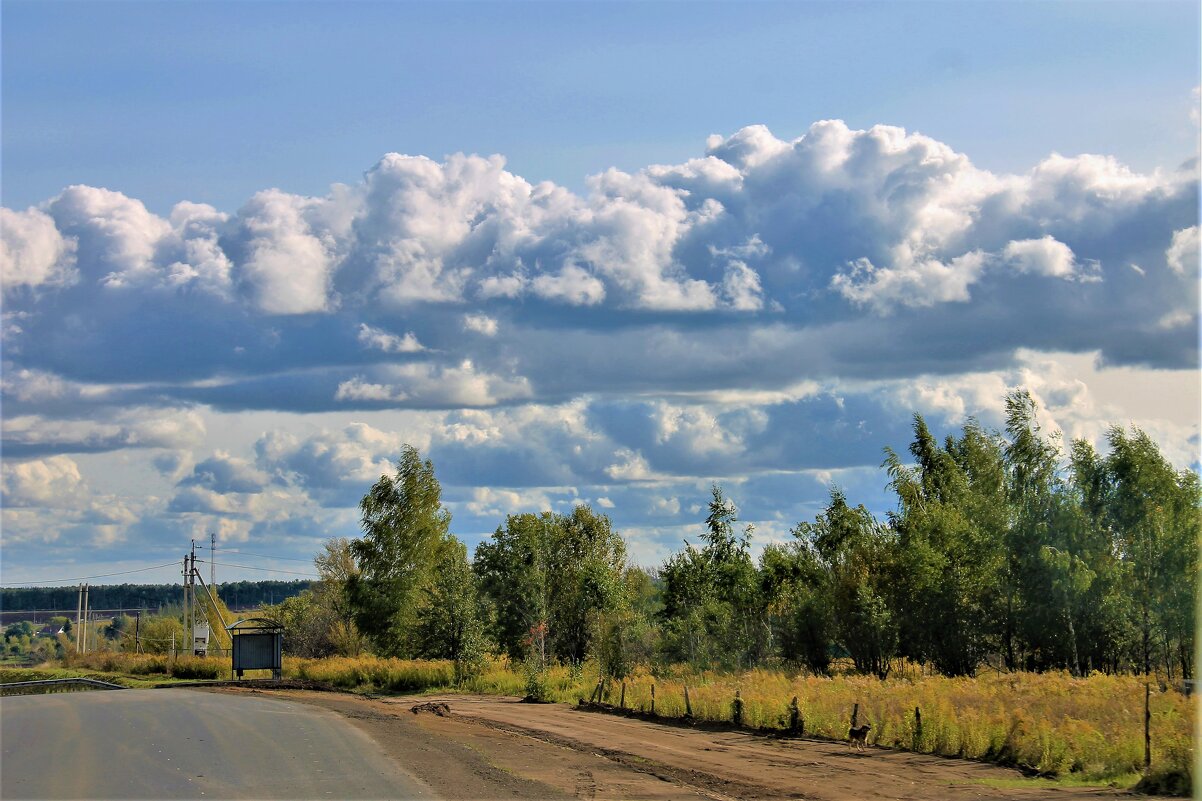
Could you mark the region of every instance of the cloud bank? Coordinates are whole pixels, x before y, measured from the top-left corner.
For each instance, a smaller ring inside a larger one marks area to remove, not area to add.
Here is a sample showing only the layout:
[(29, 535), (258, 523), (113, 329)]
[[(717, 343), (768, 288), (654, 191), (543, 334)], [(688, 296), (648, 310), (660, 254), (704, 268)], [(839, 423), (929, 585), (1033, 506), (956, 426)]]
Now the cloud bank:
[[(1062, 364), (1082, 358), (1096, 366), (1185, 374), (1198, 368), (1199, 249), (1197, 161), (1176, 170), (1137, 174), (1109, 156), (1050, 156), (1022, 174), (995, 175), (936, 139), (885, 125), (857, 131), (836, 120), (817, 122), (795, 140), (779, 139), (762, 125), (707, 139), (703, 153), (683, 163), (593, 175), (584, 194), (512, 174), (501, 157), (386, 155), (356, 182), (312, 198), (266, 188), (233, 212), (184, 201), (160, 217), (136, 199), (105, 188), (72, 185), (33, 209), (0, 209), (6, 530), (35, 538), (58, 494), (95, 494), (75, 459), (142, 453), (160, 467), (154, 499), (125, 499), (116, 506), (149, 509), (128, 536), (174, 536), (219, 515), (230, 537), (278, 536), (353, 523), (353, 502), (406, 441), (429, 448), (462, 518), (485, 531), (486, 517), (528, 502), (590, 502), (624, 512), (630, 526), (682, 525), (709, 477), (739, 482), (761, 515), (797, 513), (834, 477), (853, 483), (879, 465), (881, 446), (904, 444), (910, 411), (927, 410), (952, 424), (972, 414), (997, 422), (1003, 392), (1019, 383), (1034, 388), (1056, 428), (1095, 439), (1125, 411), (1098, 401)], [(231, 443), (211, 428), (214, 415), (275, 414), (269, 431)], [(1157, 431), (1187, 465), (1198, 425), (1177, 420)], [(316, 431), (300, 422), (314, 415), (342, 422)], [(72, 507), (72, 525), (87, 525), (87, 505)]]

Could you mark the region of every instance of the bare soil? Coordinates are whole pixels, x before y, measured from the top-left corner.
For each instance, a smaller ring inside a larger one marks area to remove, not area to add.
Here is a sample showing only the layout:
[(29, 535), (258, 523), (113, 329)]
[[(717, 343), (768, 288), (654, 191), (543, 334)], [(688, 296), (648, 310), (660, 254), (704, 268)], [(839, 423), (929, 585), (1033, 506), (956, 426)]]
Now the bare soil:
[(275, 690), (264, 692), (340, 712), (376, 740), (397, 761), (443, 797), (454, 801), (499, 798), (562, 799), (755, 799), (810, 799), (814, 801), (1016, 799), (1022, 801), (1151, 798), (1112, 788), (1024, 786), (1019, 771), (975, 761), (943, 758), (875, 747), (857, 751), (845, 743), (805, 738), (770, 738), (748, 732), (712, 730), (671, 725), (581, 710), (565, 705), (524, 704), (515, 698), (457, 695), (372, 698), (336, 693)]

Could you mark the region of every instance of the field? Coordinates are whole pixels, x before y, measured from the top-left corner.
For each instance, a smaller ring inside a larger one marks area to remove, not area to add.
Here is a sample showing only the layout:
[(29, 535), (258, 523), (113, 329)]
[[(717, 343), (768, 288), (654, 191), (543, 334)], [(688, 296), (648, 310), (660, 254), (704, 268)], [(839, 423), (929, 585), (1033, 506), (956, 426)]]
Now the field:
[[(947, 678), (909, 669), (886, 681), (855, 675), (819, 677), (758, 669), (741, 674), (695, 673), (677, 668), (657, 675), (644, 671), (607, 685), (605, 700), (616, 705), (623, 697), (626, 708), (652, 710), (651, 690), (655, 686), (655, 713), (666, 718), (686, 716), (685, 686), (694, 719), (731, 722), (738, 692), (743, 727), (783, 731), (790, 726), (790, 701), (796, 696), (799, 722), (806, 735), (844, 740), (854, 706), (858, 704), (858, 722), (872, 724), (868, 743), (903, 750), (1013, 765), (1060, 780), (1134, 785), (1142, 776), (1144, 755), (1144, 683), (1140, 677), (1095, 675), (1078, 679), (1062, 673), (983, 674), (976, 678)], [(403, 693), (448, 690), (454, 683), (451, 662), (360, 658), (286, 659), (285, 676), (320, 681), (346, 690)], [(1153, 684), (1150, 694), (1152, 765), (1145, 787), (1188, 793), (1195, 707), (1183, 693)], [(226, 678), (225, 661), (122, 654), (94, 654), (67, 660), (72, 673), (115, 674), (143, 681), (155, 675), (179, 678)], [(595, 664), (578, 668), (552, 667), (542, 679), (550, 700), (572, 703), (590, 696), (598, 683)], [(504, 661), (492, 661), (480, 675), (456, 689), (460, 692), (524, 696), (527, 678)]]

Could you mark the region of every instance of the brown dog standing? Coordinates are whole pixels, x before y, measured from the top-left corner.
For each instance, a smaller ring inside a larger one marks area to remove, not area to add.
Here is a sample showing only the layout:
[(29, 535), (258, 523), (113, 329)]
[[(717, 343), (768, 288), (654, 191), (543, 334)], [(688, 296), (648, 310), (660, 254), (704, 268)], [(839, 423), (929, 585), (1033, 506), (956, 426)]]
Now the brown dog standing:
[(849, 745), (854, 745), (858, 750), (866, 747), (866, 740), (868, 733), (871, 728), (871, 724), (865, 724), (858, 727), (849, 728)]

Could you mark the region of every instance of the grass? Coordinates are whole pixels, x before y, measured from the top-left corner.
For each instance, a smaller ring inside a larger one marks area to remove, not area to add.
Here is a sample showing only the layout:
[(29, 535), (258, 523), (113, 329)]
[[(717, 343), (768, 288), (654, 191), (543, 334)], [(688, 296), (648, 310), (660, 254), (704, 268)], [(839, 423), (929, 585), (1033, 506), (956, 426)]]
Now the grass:
[(33, 681), (70, 678), (90, 678), (117, 684), (131, 688), (149, 688), (162, 681), (101, 671), (41, 665), (35, 668), (0, 668), (0, 684)]
[(97, 678), (130, 687), (148, 687), (167, 682), (203, 679), (220, 679), (229, 677), (229, 664), (227, 660), (188, 656), (171, 657), (166, 655), (136, 654), (113, 652), (95, 652), (81, 655), (71, 654), (64, 659), (41, 664), (31, 668), (0, 667), (0, 683), (61, 678)]
[[(664, 714), (681, 714), (684, 682), (688, 681), (694, 715), (704, 719), (727, 719), (735, 689), (741, 690), (746, 724), (768, 728), (783, 728), (788, 700), (796, 695), (807, 733), (839, 739), (845, 738), (854, 705), (859, 703), (859, 722), (873, 724), (868, 742), (922, 752), (1014, 764), (1047, 775), (1078, 775), (1102, 781), (1141, 770), (1143, 758), (1143, 682), (1137, 677), (1099, 675), (1081, 679), (1058, 673), (989, 675), (973, 679), (909, 675), (883, 682), (863, 676), (809, 677), (770, 671), (750, 671), (741, 675), (703, 674), (659, 680), (657, 710)], [(1153, 761), (1188, 770), (1194, 709), (1183, 694), (1172, 691), (1152, 693)], [(627, 704), (649, 703), (648, 677), (627, 690)], [(921, 709), (922, 731), (916, 726), (915, 707)]]
[(386, 659), (371, 657), (336, 657), (327, 659), (285, 659), (285, 676), (317, 681), (350, 690), (371, 690), (389, 692), (412, 692), (453, 685), (454, 667), (452, 661)]
[[(1055, 778), (1039, 777), (1021, 777), (1010, 779), (984, 779), (974, 780), (974, 784), (997, 789), (1049, 789), (1068, 786), (1094, 787), (1098, 785), (1098, 781), (1071, 774)], [(1112, 778), (1104, 784), (1117, 789), (1129, 790), (1139, 783), (1142, 777), (1140, 773), (1130, 773)]]
[[(684, 714), (684, 686), (687, 682), (694, 716), (705, 720), (729, 720), (734, 692), (741, 691), (745, 725), (770, 729), (786, 728), (788, 701), (796, 695), (807, 734), (844, 740), (855, 704), (859, 704), (859, 723), (872, 723), (869, 743), (926, 753), (983, 760), (1021, 767), (1044, 775), (1096, 783), (1124, 782), (1143, 769), (1143, 683), (1139, 677), (1095, 675), (1078, 679), (1062, 673), (985, 675), (974, 679), (924, 676), (913, 670), (887, 681), (852, 675), (832, 677), (795, 676), (779, 671), (754, 670), (738, 675), (708, 673), (631, 676), (626, 693), (627, 706), (650, 708), (650, 682), (657, 683), (656, 712), (671, 716)], [(1153, 689), (1151, 700), (1152, 773), (1161, 772), (1188, 786), (1192, 753), (1193, 705), (1181, 692)], [(916, 725), (915, 707), (921, 710), (922, 729)]]
[(155, 676), (170, 679), (189, 680), (206, 679), (211, 680), (229, 678), (229, 662), (223, 659), (179, 655), (175, 657), (164, 654), (142, 654), (119, 652), (93, 652), (85, 654), (70, 654), (62, 660), (63, 666), (69, 668), (86, 669), (134, 678)]

